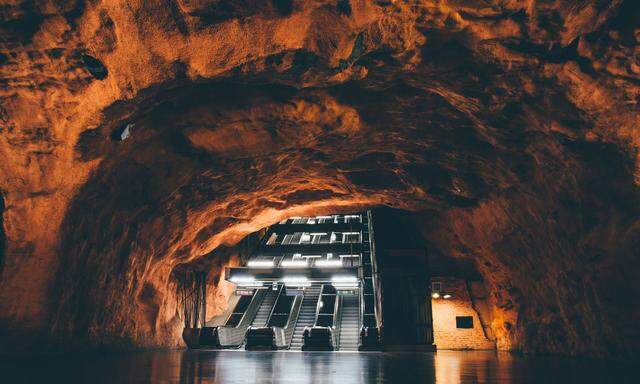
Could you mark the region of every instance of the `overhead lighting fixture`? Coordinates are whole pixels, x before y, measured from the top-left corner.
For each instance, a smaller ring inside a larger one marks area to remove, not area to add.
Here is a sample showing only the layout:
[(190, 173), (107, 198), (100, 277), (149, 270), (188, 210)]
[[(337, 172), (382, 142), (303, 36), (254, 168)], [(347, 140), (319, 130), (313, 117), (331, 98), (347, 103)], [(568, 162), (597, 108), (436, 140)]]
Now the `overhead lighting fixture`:
[(352, 289), (357, 288), (358, 284), (358, 280), (357, 277), (353, 276), (333, 276), (332, 279), (332, 285), (337, 289)]
[(308, 264), (307, 260), (285, 260), (281, 262), (281, 267), (286, 268), (304, 268), (308, 266)]
[(315, 262), (315, 266), (318, 267), (341, 267), (342, 265), (342, 260), (336, 259), (338, 260), (318, 260)]
[(451, 295), (450, 294), (446, 294), (442, 297), (445, 299), (447, 299), (451, 298)]
[(247, 266), (251, 268), (269, 268), (273, 267), (274, 263), (273, 260), (252, 260), (248, 261)]
[(440, 294), (436, 292), (432, 294), (432, 298), (437, 299), (440, 297)]
[(332, 278), (332, 282), (337, 283), (350, 283), (357, 282), (357, 277), (353, 276), (333, 276)]
[(238, 284), (255, 283), (255, 278), (251, 276), (234, 276), (230, 278), (231, 283), (232, 282)]
[(290, 286), (306, 286), (310, 285), (306, 276), (285, 276), (282, 280), (285, 285)]

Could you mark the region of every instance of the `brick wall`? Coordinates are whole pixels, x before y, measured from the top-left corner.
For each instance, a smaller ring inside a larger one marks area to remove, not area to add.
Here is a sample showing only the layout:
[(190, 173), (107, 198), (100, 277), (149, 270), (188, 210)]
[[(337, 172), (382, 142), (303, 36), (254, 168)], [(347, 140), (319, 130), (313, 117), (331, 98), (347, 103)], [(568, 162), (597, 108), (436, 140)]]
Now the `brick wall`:
[[(440, 299), (432, 298), (432, 305), (434, 336), (435, 342), (438, 349), (494, 349), (496, 344), (486, 338), (483, 327), (477, 312), (474, 309), (467, 289), (465, 280), (445, 277), (433, 277), (432, 282), (442, 282), (442, 290)], [(457, 316), (471, 316), (473, 319), (473, 328), (467, 329), (461, 328), (457, 328), (456, 319)], [(451, 295), (450, 299), (443, 299), (445, 294)]]

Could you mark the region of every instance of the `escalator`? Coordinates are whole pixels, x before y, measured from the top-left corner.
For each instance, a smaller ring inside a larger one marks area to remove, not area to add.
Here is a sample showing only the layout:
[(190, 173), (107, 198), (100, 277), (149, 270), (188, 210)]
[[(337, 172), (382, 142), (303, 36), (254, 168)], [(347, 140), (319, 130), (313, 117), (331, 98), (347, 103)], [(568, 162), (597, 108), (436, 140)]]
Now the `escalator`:
[(244, 295), (238, 298), (233, 310), (226, 320), (224, 325), (220, 326), (203, 328), (201, 335), (201, 346), (213, 348), (236, 348), (240, 347), (244, 340), (247, 329), (254, 322), (256, 314), (264, 303), (268, 292), (266, 289), (255, 289), (252, 295)]
[(257, 312), (255, 317), (249, 326), (253, 327), (264, 327), (268, 320), (279, 291), (271, 289), (267, 289), (266, 294)]
[(338, 350), (343, 351), (357, 351), (359, 343), (360, 324), (359, 313), (359, 308), (360, 304), (358, 295), (346, 295), (342, 297), (339, 331), (339, 343)]
[(245, 349), (283, 349), (288, 347), (291, 339), (291, 337), (302, 299), (302, 297), (296, 294), (288, 295), (286, 287), (282, 287), (277, 292), (272, 289), (265, 299), (256, 316), (252, 325), (247, 331), (245, 345)]
[(305, 328), (313, 326), (315, 321), (318, 299), (320, 295), (321, 284), (315, 284), (306, 288), (300, 309), (291, 341), (290, 348), (292, 350), (301, 350), (303, 345), (303, 335)]
[(336, 289), (332, 284), (322, 284), (315, 311), (315, 320), (312, 326), (304, 328), (302, 340), (302, 350), (331, 351), (336, 349), (337, 343), (336, 339), (337, 335), (335, 325), (339, 314), (340, 302), (340, 298)]
[(229, 301), (230, 310), (210, 321), (211, 327), (203, 328), (202, 332), (207, 342), (204, 347), (224, 348), (314, 350), (379, 350), (382, 325), (379, 302), (381, 290), (379, 286), (371, 212), (355, 214), (289, 218), (270, 227), (263, 236), (260, 247), (247, 259), (246, 265), (225, 269), (225, 280), (236, 284), (235, 293)]

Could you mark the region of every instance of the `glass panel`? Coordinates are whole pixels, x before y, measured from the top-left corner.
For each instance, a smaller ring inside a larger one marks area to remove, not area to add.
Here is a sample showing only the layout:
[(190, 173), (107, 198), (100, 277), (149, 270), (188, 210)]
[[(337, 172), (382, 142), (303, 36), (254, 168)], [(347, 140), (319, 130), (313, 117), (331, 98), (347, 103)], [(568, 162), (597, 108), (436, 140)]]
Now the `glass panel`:
[(323, 293), (324, 294), (336, 294), (337, 290), (336, 292), (335, 286), (334, 288), (333, 285), (329, 284), (324, 284)]
[(235, 310), (234, 308), (234, 313), (244, 313), (248, 307), (253, 297), (254, 296), (241, 296), (236, 305)]
[(333, 315), (319, 315), (317, 321), (316, 325), (318, 326), (329, 327), (333, 326)]
[(233, 327), (237, 326), (242, 318), (243, 314), (241, 313), (237, 313), (239, 314), (232, 314), (227, 321), (226, 325), (229, 326)]
[(364, 295), (364, 313), (370, 314), (375, 312), (374, 306), (374, 299), (373, 295)]
[(367, 327), (375, 327), (377, 326), (375, 318), (375, 315), (364, 315), (363, 318), (363, 325)]
[(331, 314), (334, 312), (336, 296), (332, 295), (322, 296), (322, 297), (322, 306), (320, 310), (320, 313), (325, 314)]
[(347, 243), (359, 243), (360, 241), (360, 233), (345, 233), (344, 242)]

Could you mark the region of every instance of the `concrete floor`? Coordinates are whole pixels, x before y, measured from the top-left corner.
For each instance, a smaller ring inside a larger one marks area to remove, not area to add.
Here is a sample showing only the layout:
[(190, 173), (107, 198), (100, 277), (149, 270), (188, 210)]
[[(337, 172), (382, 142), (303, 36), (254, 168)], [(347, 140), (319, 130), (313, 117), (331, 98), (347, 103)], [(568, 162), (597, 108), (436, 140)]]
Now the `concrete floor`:
[(374, 353), (287, 352), (204, 351), (152, 351), (136, 353), (74, 356), (68, 357), (0, 360), (0, 382), (7, 383), (148, 383), (341, 383), (436, 383), (443, 384), (474, 383), (640, 383), (639, 368), (615, 363), (558, 358), (527, 358), (505, 353), (487, 352), (440, 351), (436, 353)]

